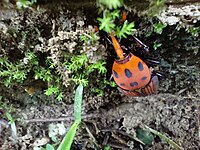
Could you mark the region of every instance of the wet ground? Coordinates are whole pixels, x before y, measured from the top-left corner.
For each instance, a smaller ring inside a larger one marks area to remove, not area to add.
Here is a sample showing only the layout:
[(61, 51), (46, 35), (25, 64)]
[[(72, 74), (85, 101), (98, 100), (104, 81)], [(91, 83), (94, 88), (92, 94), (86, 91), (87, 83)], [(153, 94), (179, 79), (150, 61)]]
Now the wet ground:
[[(96, 147), (102, 147), (109, 144), (114, 149), (147, 149), (152, 150), (173, 149), (169, 144), (156, 137), (154, 143), (148, 146), (144, 146), (134, 139), (136, 133), (136, 128), (146, 125), (160, 132), (165, 134), (186, 150), (199, 150), (199, 116), (200, 94), (200, 55), (199, 46), (200, 40), (199, 36), (193, 36), (184, 28), (177, 30), (175, 25), (167, 26), (160, 35), (154, 33), (149, 37), (145, 37), (145, 33), (152, 29), (148, 22), (154, 22), (154, 20), (142, 19), (132, 12), (135, 17), (129, 19), (136, 19), (136, 28), (138, 28), (138, 38), (142, 39), (151, 48), (151, 56), (161, 61), (160, 70), (163, 74), (163, 78), (160, 81), (160, 87), (157, 94), (145, 97), (129, 97), (122, 95), (116, 88), (112, 88), (108, 86), (103, 88), (103, 95), (97, 95), (91, 92), (91, 88), (95, 87), (94, 79), (84, 91), (83, 106), (83, 119), (85, 123), (80, 129), (73, 144), (73, 149), (95, 149), (94, 142), (84, 127), (87, 126), (96, 140)], [(21, 57), (21, 51), (32, 49), (41, 55), (38, 57), (44, 57), (48, 54), (62, 55), (57, 51), (68, 49), (75, 53), (77, 47), (83, 49), (90, 48), (99, 49), (99, 45), (84, 45), (77, 42), (80, 35), (86, 32), (91, 32), (97, 16), (89, 13), (96, 9), (93, 3), (87, 8), (79, 6), (78, 10), (63, 6), (59, 6), (51, 7), (44, 5), (37, 9), (29, 10), (19, 10), (4, 8), (0, 10), (0, 53), (7, 56), (13, 61)], [(45, 96), (43, 92), (45, 85), (33, 80), (27, 81), (25, 85), (16, 85), (11, 88), (6, 88), (0, 84), (2, 111), (3, 114), (5, 107), (9, 108), (12, 106), (13, 116), (16, 120), (18, 135), (17, 140), (11, 138), (11, 128), (5, 128), (2, 123), (0, 130), (0, 149), (4, 150), (11, 149), (22, 150), (31, 149), (35, 146), (43, 146), (48, 143), (54, 143), (49, 136), (49, 129), (51, 125), (58, 126), (62, 124), (68, 129), (72, 123), (73, 119), (73, 99), (74, 97), (73, 86), (65, 91), (65, 96), (62, 102), (56, 101), (54, 97)], [(94, 56), (90, 59), (98, 59), (99, 52), (95, 50), (89, 52)], [(157, 49), (153, 51), (153, 42), (156, 41), (163, 44)], [(32, 96), (24, 90), (30, 87), (36, 89)], [(106, 50), (101, 48), (102, 58), (109, 59), (106, 55)], [(199, 20), (194, 23), (194, 25), (199, 27)], [(57, 134), (58, 138), (62, 139), (62, 136)], [(111, 76), (108, 71), (106, 76)], [(55, 62), (59, 65), (59, 59)], [(184, 20), (183, 18), (183, 23), (188, 22)], [(89, 7), (91, 11), (87, 11)]]

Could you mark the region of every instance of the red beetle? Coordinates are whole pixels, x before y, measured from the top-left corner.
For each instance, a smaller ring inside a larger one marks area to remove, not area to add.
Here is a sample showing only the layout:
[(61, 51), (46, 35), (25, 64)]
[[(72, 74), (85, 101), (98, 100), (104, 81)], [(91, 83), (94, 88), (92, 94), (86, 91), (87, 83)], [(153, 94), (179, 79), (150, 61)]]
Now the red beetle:
[[(153, 71), (150, 71), (149, 67), (147, 65), (149, 63), (153, 63), (157, 64), (159, 62), (151, 60), (146, 60), (147, 64), (143, 60), (136, 56), (131, 53), (125, 55), (120, 45), (112, 33), (111, 37), (114, 48), (116, 53), (119, 58), (120, 59), (115, 59), (112, 69), (112, 73), (113, 77), (121, 92), (128, 96), (144, 96), (152, 94), (156, 92), (157, 91), (159, 82), (157, 74)], [(148, 47), (135, 37), (134, 36), (134, 41), (139, 45), (146, 51), (144, 52), (148, 52)]]

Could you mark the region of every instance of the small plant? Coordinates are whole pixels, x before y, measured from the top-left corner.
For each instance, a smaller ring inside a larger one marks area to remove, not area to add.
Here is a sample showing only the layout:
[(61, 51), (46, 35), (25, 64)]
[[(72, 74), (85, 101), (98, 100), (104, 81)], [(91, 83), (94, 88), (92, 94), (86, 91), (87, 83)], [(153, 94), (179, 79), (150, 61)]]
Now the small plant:
[(76, 72), (80, 69), (83, 68), (88, 60), (87, 56), (83, 54), (84, 55), (79, 55), (73, 56), (70, 58), (70, 62), (67, 62), (66, 67), (69, 72)]
[(89, 63), (89, 61), (88, 57), (84, 54), (83, 54), (81, 55), (72, 56), (68, 62), (66, 64), (65, 62), (65, 67), (66, 67), (70, 75), (70, 79), (68, 80), (75, 82), (77, 84), (83, 84), (85, 87), (88, 84), (89, 80), (89, 75), (97, 70), (98, 74), (105, 74), (106, 72), (105, 63), (106, 62), (101, 60), (94, 63)]
[(86, 70), (87, 74), (89, 74), (95, 70), (97, 70), (99, 74), (105, 74), (107, 70), (106, 70), (105, 66), (106, 62), (101, 60), (97, 62), (92, 64), (87, 67), (87, 72)]
[(92, 92), (100, 96), (103, 96), (103, 90), (99, 88), (94, 88), (93, 87)]
[(116, 83), (114, 81), (110, 81), (109, 84), (111, 87), (117, 87)]
[(61, 100), (63, 99), (63, 93), (64, 92), (60, 91), (59, 87), (56, 87), (52, 85), (49, 87), (47, 87), (49, 88), (45, 90), (45, 94), (48, 96), (53, 95), (53, 94), (57, 96), (56, 99), (60, 101)]
[(7, 59), (9, 58), (5, 57), (1, 57), (0, 60), (0, 78), (4, 79), (1, 81), (6, 87), (10, 87), (16, 83), (20, 83), (21, 84), (26, 80), (29, 73), (34, 67), (38, 65), (38, 61), (37, 58), (34, 53), (27, 51), (23, 60), (21, 61), (19, 61), (19, 60), (14, 63)]
[(32, 4), (37, 2), (37, 0), (29, 0), (31, 1), (27, 0), (17, 0), (16, 4), (18, 9), (26, 8), (32, 6), (30, 5), (34, 5)]
[(120, 38), (124, 37), (125, 39), (127, 34), (128, 35), (129, 35), (135, 31), (134, 26), (136, 25), (132, 22), (128, 24), (128, 23), (129, 22), (125, 21), (122, 27), (117, 27), (116, 35)]
[(157, 43), (159, 42), (155, 41), (153, 46), (154, 50), (156, 50), (163, 45), (161, 44), (163, 43)]
[[(113, 32), (115, 33), (118, 38), (122, 38), (122, 37), (126, 38), (127, 35), (131, 35), (135, 31), (134, 26), (135, 26), (133, 22), (129, 23), (126, 21), (124, 22), (122, 26), (117, 26), (119, 25), (115, 24), (116, 19), (120, 19), (120, 11), (116, 9), (121, 6), (123, 5), (123, 1), (118, 0), (112, 1), (99, 0), (99, 3), (105, 5), (106, 7), (103, 12), (103, 16), (102, 18), (98, 18), (96, 19), (100, 22), (100, 26), (99, 29), (104, 31), (108, 33), (109, 34)], [(110, 9), (115, 9), (113, 10), (108, 10)]]
[(152, 31), (150, 31), (146, 32), (146, 36), (145, 34), (146, 37), (150, 37), (152, 33)]
[(111, 149), (110, 145), (106, 145), (104, 148), (104, 150), (111, 150)]
[(192, 36), (197, 36), (195, 37), (199, 36), (200, 31), (200, 27), (189, 27), (187, 30), (187, 32), (191, 33)]
[(53, 78), (52, 73), (51, 75), (51, 70), (49, 69), (47, 69), (43, 67), (38, 67), (37, 71), (36, 69), (35, 71), (35, 75), (34, 76), (36, 80), (41, 79), (43, 81), (45, 81), (50, 82)]
[(154, 29), (154, 32), (158, 34), (162, 34), (163, 29), (167, 26), (167, 25), (160, 22), (153, 25)]
[(9, 112), (6, 112), (6, 116), (9, 121), (9, 123), (11, 126), (12, 133), (12, 137), (16, 139), (17, 137), (17, 130), (16, 125), (13, 118)]
[[(113, 14), (108, 11), (106, 9), (103, 13), (103, 18), (98, 18), (96, 19), (100, 22), (100, 26), (99, 29), (102, 30), (103, 30), (108, 33), (111, 33), (114, 28), (115, 28), (114, 19), (115, 18), (111, 18), (115, 15), (111, 15)], [(112, 12), (115, 14), (116, 14), (116, 12)], [(119, 17), (119, 12), (117, 13), (118, 15)]]
[(142, 144), (147, 145), (151, 145), (154, 141), (154, 137), (150, 131), (147, 131), (139, 127), (137, 128), (136, 129), (136, 136), (140, 141)]
[[(77, 88), (75, 93), (74, 104), (74, 114), (75, 120), (71, 127), (70, 128), (66, 134), (66, 127), (65, 129), (64, 124), (60, 123), (61, 124), (50, 124), (49, 127), (49, 136), (54, 143), (55, 144), (46, 144), (45, 148), (43, 147), (37, 147), (39, 146), (34, 147), (34, 150), (55, 150), (56, 147), (58, 147), (57, 150), (70, 150), (71, 148), (72, 143), (74, 139), (76, 133), (81, 122), (82, 103), (83, 87), (83, 86), (81, 83)], [(63, 135), (63, 133), (65, 133), (65, 137), (63, 139), (61, 143), (60, 142), (57, 138), (57, 135)]]
[(71, 145), (73, 141), (79, 125), (81, 123), (81, 119), (82, 103), (82, 97), (83, 91), (83, 87), (81, 84), (77, 87), (75, 95), (74, 108), (74, 112), (75, 120), (74, 122), (67, 133), (59, 146), (57, 150), (70, 150), (71, 146)]
[[(35, 80), (41, 80), (48, 83), (49, 87), (45, 90), (45, 94), (49, 96), (50, 95), (56, 95), (57, 99), (60, 100), (63, 98), (63, 94), (60, 88), (60, 76), (55, 76), (53, 72), (54, 72), (55, 66), (52, 64), (49, 65), (47, 62), (47, 66), (49, 67), (44, 67), (39, 65), (39, 61), (35, 53), (31, 52), (32, 51), (28, 51), (24, 53), (26, 54), (22, 60), (16, 60), (16, 62), (13, 62), (9, 61), (7, 57), (1, 57), (0, 60), (0, 78), (2, 79), (0, 82), (4, 84), (7, 87), (11, 87), (14, 85), (23, 85), (24, 81), (28, 79), (29, 75), (32, 74), (34, 75)], [(26, 87), (25, 90), (26, 91), (27, 91)], [(32, 94), (29, 95), (33, 95), (33, 92)]]

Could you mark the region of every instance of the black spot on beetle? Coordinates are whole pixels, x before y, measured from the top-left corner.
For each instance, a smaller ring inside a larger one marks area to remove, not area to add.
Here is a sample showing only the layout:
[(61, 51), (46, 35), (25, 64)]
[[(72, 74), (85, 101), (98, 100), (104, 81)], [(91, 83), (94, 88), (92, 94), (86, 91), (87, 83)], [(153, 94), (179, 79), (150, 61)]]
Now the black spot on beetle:
[(136, 82), (132, 82), (131, 81), (130, 86), (135, 87), (133, 86), (138, 86), (138, 83)]
[(113, 70), (113, 73), (116, 78), (118, 78), (118, 76), (117, 72)]
[(125, 69), (125, 74), (127, 78), (131, 78), (132, 76), (132, 74), (130, 70), (129, 69)]
[(139, 61), (138, 66), (139, 71), (143, 71), (144, 68), (142, 63), (140, 62)]
[(125, 86), (125, 84), (124, 83), (120, 83), (120, 86)]
[(145, 76), (140, 79), (142, 80), (146, 80), (148, 78)]

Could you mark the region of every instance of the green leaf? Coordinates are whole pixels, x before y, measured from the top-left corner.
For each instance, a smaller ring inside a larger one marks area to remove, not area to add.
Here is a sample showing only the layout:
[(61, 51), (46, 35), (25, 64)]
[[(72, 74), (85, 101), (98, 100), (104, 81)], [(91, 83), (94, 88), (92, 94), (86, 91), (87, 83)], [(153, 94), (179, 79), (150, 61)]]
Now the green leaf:
[(88, 84), (88, 79), (83, 76), (85, 75), (79, 74), (81, 75), (77, 76), (72, 75), (70, 80), (76, 83), (77, 84), (82, 84), (83, 86), (87, 86)]
[(80, 41), (83, 41), (85, 43), (90, 39), (85, 35), (80, 35), (79, 39), (80, 37)]
[(56, 99), (60, 101), (62, 100), (64, 96), (63, 97), (63, 92), (59, 92), (59, 93)]
[(17, 0), (16, 3), (16, 4), (18, 8), (19, 9), (26, 8), (30, 6), (37, 1), (35, 0)]
[(146, 32), (146, 36), (145, 34), (146, 37), (150, 37), (152, 33), (152, 31), (150, 31)]
[(149, 127), (145, 125), (145, 128), (149, 131), (158, 136), (163, 140), (165, 141), (169, 144), (174, 148), (177, 150), (183, 150), (183, 148), (181, 147), (172, 140), (165, 135)]
[(6, 87), (10, 87), (11, 85), (12, 80), (11, 75), (10, 77), (5, 80), (4, 79), (4, 84)]
[(13, 78), (17, 80), (17, 82), (21, 82), (26, 79), (27, 73), (26, 74), (25, 70), (20, 71), (18, 70), (15, 72), (14, 73)]
[(32, 65), (38, 65), (39, 64), (37, 56), (32, 52), (28, 51), (26, 53), (25, 51), (25, 55), (26, 57), (24, 58), (28, 58), (28, 62), (26, 63), (30, 63)]
[(46, 150), (55, 150), (53, 146), (51, 144), (47, 144), (46, 146)]
[(151, 133), (147, 131), (142, 129), (143, 128), (137, 128), (136, 131), (136, 137), (140, 140), (146, 145), (150, 145), (154, 142), (154, 138), (152, 134)]
[(74, 107), (74, 110), (75, 120), (81, 121), (81, 117), (82, 105), (82, 99), (83, 89), (83, 85), (81, 84), (77, 87), (75, 95)]
[(100, 74), (105, 74), (107, 70), (105, 66), (106, 62), (104, 61), (99, 61), (97, 62), (92, 64), (87, 67), (87, 74), (89, 74), (95, 70), (95, 69), (99, 71), (97, 72)]
[(153, 25), (154, 29), (154, 32), (158, 34), (162, 34), (163, 29), (168, 25), (158, 22), (160, 23), (158, 23)]
[(58, 140), (56, 136), (52, 136), (51, 139), (53, 142), (57, 142)]
[(104, 149), (105, 150), (110, 150), (110, 148), (111, 150), (110, 145), (106, 145)]
[(103, 90), (98, 88), (95, 88), (91, 90), (93, 91), (100, 96), (103, 96)]
[(161, 45), (162, 47), (162, 43), (157, 43), (159, 42), (155, 41), (153, 47), (156, 51), (158, 47), (159, 48)]
[(110, 13), (110, 14), (113, 20), (116, 20), (114, 19), (119, 18), (120, 14), (119, 16), (120, 12), (119, 10), (116, 10)]
[(45, 89), (45, 94), (48, 96), (55, 94), (57, 94), (59, 91), (58, 87), (54, 87), (53, 85), (51, 86), (46, 90)]
[(78, 128), (78, 126), (80, 122), (79, 120), (75, 120), (75, 121), (71, 127), (70, 128), (66, 135), (59, 146), (57, 150), (70, 150), (71, 146), (72, 143), (75, 136), (76, 132)]
[(57, 150), (70, 150), (72, 142), (73, 142), (76, 132), (81, 121), (81, 117), (82, 103), (83, 86), (81, 83), (77, 88), (76, 91), (75, 96), (74, 109), (75, 117), (75, 121), (71, 127), (70, 128), (66, 135), (59, 146)]
[(14, 121), (10, 113), (8, 112), (6, 112), (6, 116), (8, 119), (10, 123), (14, 122)]
[(75, 72), (76, 72), (80, 69), (81, 69), (86, 65), (88, 60), (87, 56), (83, 54), (84, 55), (79, 55), (73, 56), (71, 57), (70, 62), (66, 62), (66, 66), (64, 67), (66, 67), (68, 71)]
[(134, 22), (132, 22), (128, 24), (128, 23), (129, 22), (125, 21), (122, 27), (121, 29), (121, 27), (117, 27), (117, 29), (116, 33), (117, 37), (122, 38), (122, 37), (126, 38), (126, 35), (130, 35), (134, 33), (133, 32), (136, 30), (134, 28), (135, 26)]
[(103, 30), (108, 33), (111, 33), (114, 28), (115, 28), (114, 19), (111, 17), (114, 17), (118, 14), (113, 14), (114, 16), (111, 15), (112, 13), (108, 11), (105, 10), (103, 13), (103, 18), (97, 18), (97, 19), (100, 23), (100, 25), (99, 30)]
[(197, 36), (195, 37), (199, 36), (200, 32), (200, 27), (189, 27), (188, 32), (192, 34), (192, 36)]
[(116, 85), (115, 81), (110, 81), (109, 84), (111, 87), (117, 87), (117, 83)]
[(16, 140), (17, 136), (17, 129), (14, 121), (10, 113), (6, 112), (6, 117), (8, 118), (9, 122), (9, 123), (11, 126), (12, 134), (13, 138), (15, 138)]
[(113, 28), (114, 30), (115, 24), (112, 23), (112, 19), (110, 18), (98, 18), (96, 19), (100, 22), (100, 26), (99, 29), (102, 30), (103, 30), (108, 33), (112, 33), (111, 32)]
[(42, 67), (38, 68), (38, 70), (35, 70), (35, 75), (34, 76), (36, 80), (38, 79), (42, 79), (41, 80), (50, 82), (52, 79), (53, 78), (50, 70), (46, 69)]

